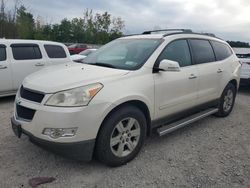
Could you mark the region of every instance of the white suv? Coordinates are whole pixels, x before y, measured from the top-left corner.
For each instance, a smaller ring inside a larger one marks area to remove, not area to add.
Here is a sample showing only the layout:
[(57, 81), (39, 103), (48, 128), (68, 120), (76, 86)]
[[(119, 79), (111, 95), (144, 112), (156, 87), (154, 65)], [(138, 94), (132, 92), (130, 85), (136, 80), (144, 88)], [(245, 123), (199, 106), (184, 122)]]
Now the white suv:
[(0, 97), (12, 95), (15, 95), (22, 82), (24, 78), (30, 74), (35, 72), (47, 66), (61, 64), (67, 62), (71, 62), (69, 52), (66, 46), (60, 43), (55, 42), (34, 40), (4, 39), (0, 39)]
[(240, 64), (235, 54), (227, 43), (215, 37), (194, 33), (189, 30), (168, 30), (163, 34), (154, 34), (148, 31), (141, 35), (129, 36), (114, 40), (86, 58), (83, 64), (73, 64), (61, 65), (45, 69), (27, 77), (20, 88), (16, 97), (14, 115), (11, 120), (13, 130), (18, 137), (23, 133), (29, 136), (31, 141), (59, 153), (81, 160), (90, 160), (94, 154), (101, 161), (111, 166), (116, 166), (124, 164), (133, 159), (138, 153), (142, 146), (147, 135), (155, 131), (160, 136), (170, 132), (212, 114), (223, 117), (229, 115), (232, 110), (239, 83)]

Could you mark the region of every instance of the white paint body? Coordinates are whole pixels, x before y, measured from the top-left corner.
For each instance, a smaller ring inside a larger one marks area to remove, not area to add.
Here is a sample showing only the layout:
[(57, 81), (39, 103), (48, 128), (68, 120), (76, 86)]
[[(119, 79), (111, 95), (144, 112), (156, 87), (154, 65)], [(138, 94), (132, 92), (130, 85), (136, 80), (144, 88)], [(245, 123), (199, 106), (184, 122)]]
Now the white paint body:
[[(60, 43), (47, 41), (29, 40), (17, 40), (1, 39), (0, 44), (6, 46), (6, 60), (4, 61), (0, 61), (0, 97), (5, 96), (11, 95), (15, 95), (24, 78), (30, 74), (40, 70), (45, 67), (53, 65), (63, 64), (64, 63), (71, 62), (70, 55), (68, 51), (66, 46)], [(35, 44), (39, 46), (41, 53), (42, 57), (41, 59), (23, 60), (16, 60), (14, 59), (11, 47), (12, 44)], [(66, 58), (49, 58), (45, 50), (44, 45), (54, 45), (61, 46), (64, 50), (66, 54)]]
[[(46, 94), (41, 104), (22, 99), (19, 94), (16, 97), (16, 101), (20, 102), (22, 106), (36, 110), (33, 120), (30, 122), (23, 121), (14, 116), (16, 121), (22, 125), (22, 129), (27, 131), (36, 137), (53, 142), (67, 143), (87, 140), (96, 139), (98, 131), (105, 117), (116, 107), (125, 102), (136, 100), (143, 102), (148, 107), (151, 119), (151, 121), (176, 113), (219, 98), (229, 81), (236, 80), (239, 84), (240, 65), (235, 54), (222, 61), (185, 67), (181, 67), (181, 71), (177, 72), (165, 72), (153, 73), (152, 70), (155, 62), (159, 55), (167, 44), (176, 39), (187, 38), (195, 38), (208, 39), (222, 41), (208, 36), (179, 34), (163, 38), (161, 45), (157, 48), (140, 69), (134, 71), (122, 70), (83, 64), (75, 64), (61, 65), (44, 69), (27, 77), (23, 83), (23, 87), (42, 92)], [(44, 105), (50, 96), (57, 92), (94, 83), (102, 83), (104, 87), (91, 101), (88, 106), (78, 107), (53, 107)], [(43, 128), (61, 128), (78, 127), (77, 133), (74, 137), (53, 139), (42, 134)], [(140, 36), (130, 36), (129, 39), (138, 38), (162, 38), (162, 35), (144, 35)], [(188, 79), (191, 74), (197, 75), (197, 79)], [(222, 74), (217, 73), (219, 68), (223, 70)]]

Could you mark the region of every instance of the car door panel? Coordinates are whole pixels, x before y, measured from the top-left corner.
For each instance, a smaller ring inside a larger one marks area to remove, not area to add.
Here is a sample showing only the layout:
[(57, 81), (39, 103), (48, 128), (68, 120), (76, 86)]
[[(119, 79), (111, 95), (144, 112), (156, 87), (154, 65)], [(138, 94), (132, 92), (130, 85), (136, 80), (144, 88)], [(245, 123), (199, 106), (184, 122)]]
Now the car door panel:
[(197, 65), (198, 75), (198, 103), (201, 104), (217, 98), (220, 87), (219, 78), (222, 73), (217, 73), (217, 72), (219, 68), (219, 63), (217, 62), (210, 62), (212, 63), (208, 63)]
[(169, 43), (159, 56), (157, 61), (160, 63), (161, 60), (166, 59), (178, 62), (180, 66), (180, 71), (162, 71), (154, 74), (155, 88), (155, 109), (156, 119), (162, 118), (169, 115), (180, 112), (186, 109), (192, 108), (196, 105), (197, 95), (197, 86), (198, 82), (197, 75), (197, 69), (194, 65), (193, 67), (189, 46), (186, 39), (181, 39)]
[[(11, 48), (12, 59), (13, 81), (13, 88), (16, 89), (20, 86), (25, 77), (32, 73), (33, 73), (41, 69), (46, 66), (46, 62), (41, 52), (41, 50), (39, 55), (36, 55), (36, 53), (34, 53), (36, 57), (32, 57), (32, 55), (26, 55), (29, 53), (34, 52), (29, 49), (29, 50), (24, 49), (26, 48), (30, 48), (33, 46), (30, 44), (22, 44), (22, 47), (21, 45), (17, 48), (23, 48), (15, 52), (13, 50), (15, 47), (13, 44)], [(34, 44), (34, 45), (36, 48), (36, 50), (40, 50), (40, 48), (38, 45)], [(23, 54), (20, 53), (23, 51)]]
[(217, 98), (220, 89), (219, 78), (219, 62), (216, 62), (215, 55), (212, 47), (209, 41), (205, 39), (189, 39), (194, 61), (196, 65), (198, 73), (198, 96), (197, 105), (202, 104), (213, 100)]
[(0, 44), (0, 95), (6, 93), (13, 91), (12, 73), (12, 72), (9, 59), (8, 56), (8, 47), (7, 47), (4, 45)]
[(197, 94), (197, 88), (198, 80), (189, 78), (191, 74), (197, 74), (197, 71), (194, 65), (189, 67), (182, 68), (180, 72), (163, 72), (154, 75), (155, 85), (155, 106), (156, 110), (157, 118), (161, 118), (190, 108), (196, 106)]

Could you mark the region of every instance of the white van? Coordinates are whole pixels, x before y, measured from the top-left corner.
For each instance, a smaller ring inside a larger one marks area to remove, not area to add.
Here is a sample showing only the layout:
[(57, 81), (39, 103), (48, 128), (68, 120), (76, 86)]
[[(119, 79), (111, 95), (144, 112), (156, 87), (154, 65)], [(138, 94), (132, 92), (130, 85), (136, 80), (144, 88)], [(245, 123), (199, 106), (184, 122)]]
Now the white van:
[(60, 43), (46, 41), (28, 40), (22, 40), (0, 39), (0, 97), (4, 96), (15, 95), (18, 88), (21, 84), (24, 78), (28, 75), (41, 69), (46, 66), (60, 64), (70, 62), (70, 56), (68, 50), (66, 46)]

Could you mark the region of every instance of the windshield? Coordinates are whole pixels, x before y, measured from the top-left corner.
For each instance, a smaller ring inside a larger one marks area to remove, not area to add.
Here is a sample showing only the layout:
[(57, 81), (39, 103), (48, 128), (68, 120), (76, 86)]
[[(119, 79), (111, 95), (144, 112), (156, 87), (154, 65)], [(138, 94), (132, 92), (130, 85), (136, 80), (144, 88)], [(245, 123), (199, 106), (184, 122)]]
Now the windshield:
[(94, 53), (91, 54), (84, 59), (84, 63), (113, 68), (128, 70), (135, 70), (140, 68), (146, 61), (163, 40), (159, 39), (117, 39), (100, 48), (99, 50)]

